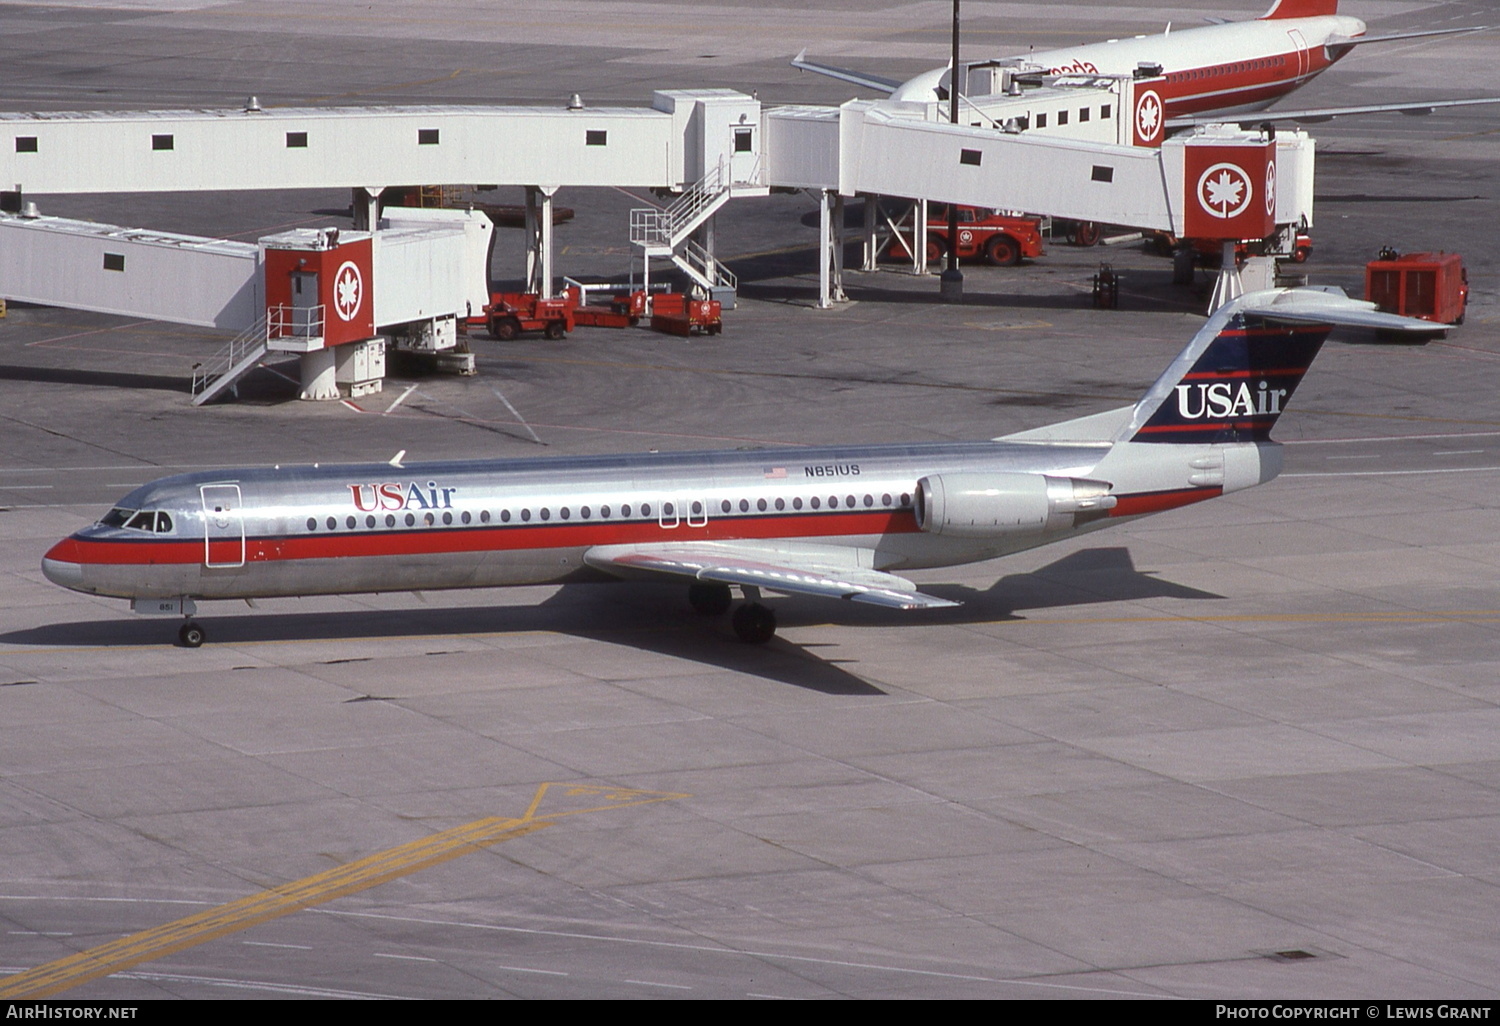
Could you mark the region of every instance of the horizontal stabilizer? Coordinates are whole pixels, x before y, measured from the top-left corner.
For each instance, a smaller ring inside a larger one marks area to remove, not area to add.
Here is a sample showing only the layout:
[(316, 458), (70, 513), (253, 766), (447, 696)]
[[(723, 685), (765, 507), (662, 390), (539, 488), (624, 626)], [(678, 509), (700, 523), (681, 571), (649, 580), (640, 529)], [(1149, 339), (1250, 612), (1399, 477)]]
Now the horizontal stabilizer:
[(622, 577), (664, 575), (692, 580), (762, 588), (779, 592), (841, 599), (900, 609), (955, 607), (958, 603), (922, 594), (906, 578), (856, 565), (860, 550), (832, 550), (819, 546), (782, 543), (770, 548), (743, 542), (686, 542), (597, 546), (586, 551), (584, 561), (596, 569)]
[(1165, 122), (1167, 129), (1178, 129), (1207, 124), (1225, 123), (1251, 125), (1280, 122), (1315, 123), (1329, 121), (1336, 117), (1367, 114), (1398, 113), (1413, 115), (1429, 114), (1438, 109), (1500, 103), (1500, 97), (1484, 97), (1480, 98), (1406, 102), (1357, 106), (1320, 108), (1296, 110), (1269, 110), (1234, 116), (1217, 114), (1171, 117)]
[(1392, 33), (1347, 37), (1333, 36), (1328, 39), (1325, 45), (1330, 48), (1346, 50), (1358, 45), (1399, 41), (1428, 37), (1442, 36), (1490, 31), (1494, 26), (1474, 26), (1462, 28), (1451, 28)]
[(1259, 316), (1268, 320), (1292, 323), (1374, 328), (1380, 330), (1430, 334), (1442, 330), (1442, 326), (1429, 321), (1380, 312), (1372, 302), (1350, 298), (1339, 288), (1331, 286), (1270, 290), (1248, 294), (1238, 300), (1234, 309), (1247, 316)]
[(830, 77), (889, 95), (902, 85), (901, 81), (848, 69), (844, 69), (807, 60), (805, 48), (790, 62), (792, 67)]

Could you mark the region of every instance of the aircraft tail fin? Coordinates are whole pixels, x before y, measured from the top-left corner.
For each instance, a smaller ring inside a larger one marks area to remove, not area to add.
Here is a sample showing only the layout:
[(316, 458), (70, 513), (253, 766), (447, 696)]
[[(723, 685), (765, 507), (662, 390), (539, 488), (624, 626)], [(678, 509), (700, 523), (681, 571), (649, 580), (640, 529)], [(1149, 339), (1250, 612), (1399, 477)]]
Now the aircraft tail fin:
[(1265, 441), (1332, 328), (1342, 325), (1431, 334), (1437, 327), (1429, 322), (1377, 312), (1372, 303), (1350, 299), (1338, 288), (1271, 289), (1242, 296), (1215, 313), (1137, 404), (1115, 440), (1151, 443), (1211, 444)]
[(1329, 16), (1337, 14), (1338, 0), (1277, 0), (1261, 20), (1266, 20)]

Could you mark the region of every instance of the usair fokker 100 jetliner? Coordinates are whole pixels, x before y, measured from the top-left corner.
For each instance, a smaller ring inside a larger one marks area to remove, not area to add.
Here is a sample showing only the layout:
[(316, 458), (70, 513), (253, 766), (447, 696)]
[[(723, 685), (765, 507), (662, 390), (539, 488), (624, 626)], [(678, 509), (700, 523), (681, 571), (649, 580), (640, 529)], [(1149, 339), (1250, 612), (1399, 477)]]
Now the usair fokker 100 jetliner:
[[(1250, 293), (1217, 311), (1135, 405), (986, 442), (822, 447), (666, 454), (375, 464), (201, 472), (165, 478), (130, 492), (98, 522), (54, 545), (41, 564), (50, 581), (81, 592), (132, 599), (136, 610), (194, 614), (195, 600), (480, 587), (622, 578), (683, 579), (695, 609), (725, 613), (737, 585), (749, 601), (735, 610), (733, 628), (747, 642), (765, 642), (775, 633), (774, 613), (760, 602), (760, 590), (838, 598), (907, 610), (957, 604), (922, 593), (894, 571), (965, 564), (1012, 553), (1260, 484), (1276, 476), (1282, 460), (1269, 433), (1334, 324), (1432, 332), (1432, 324), (1384, 314), (1335, 290), (1303, 289)], [(204, 642), (203, 627), (187, 619), (178, 638), (191, 648)]]

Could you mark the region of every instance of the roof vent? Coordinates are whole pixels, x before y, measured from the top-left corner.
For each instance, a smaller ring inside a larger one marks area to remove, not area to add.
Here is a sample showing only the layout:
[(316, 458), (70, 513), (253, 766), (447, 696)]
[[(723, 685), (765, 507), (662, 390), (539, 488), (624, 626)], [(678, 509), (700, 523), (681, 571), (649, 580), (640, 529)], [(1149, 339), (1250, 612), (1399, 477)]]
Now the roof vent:
[(576, 111), (584, 109), (584, 104), (579, 93), (574, 92), (570, 97), (566, 108), (571, 111)]
[(247, 113), (257, 113), (262, 112), (262, 108), (257, 96), (252, 95), (246, 100), (243, 110)]

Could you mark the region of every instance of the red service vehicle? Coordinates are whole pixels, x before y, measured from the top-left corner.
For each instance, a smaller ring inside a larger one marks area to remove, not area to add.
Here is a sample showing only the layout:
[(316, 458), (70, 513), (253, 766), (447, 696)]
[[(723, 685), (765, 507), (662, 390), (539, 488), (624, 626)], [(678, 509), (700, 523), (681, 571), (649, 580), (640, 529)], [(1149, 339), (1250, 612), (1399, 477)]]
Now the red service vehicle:
[(548, 339), (561, 339), (574, 328), (576, 296), (570, 299), (567, 295), (550, 299), (543, 299), (536, 294), (524, 293), (497, 293), (492, 293), (490, 305), (485, 309), (484, 320), (492, 337), (504, 341), (514, 340), (522, 331), (542, 331)]
[(716, 335), (722, 333), (721, 304), (714, 300), (694, 300), (682, 293), (662, 293), (653, 298), (650, 326), (653, 330), (685, 337), (694, 334)]
[[(1205, 239), (1194, 239), (1190, 242), (1198, 254), (1200, 265), (1205, 266), (1218, 266), (1222, 261), (1222, 244), (1221, 240)], [(1236, 262), (1242, 263), (1247, 257), (1266, 255), (1266, 240), (1254, 239), (1237, 241), (1235, 245)], [(1298, 232), (1293, 251), (1290, 255), (1282, 257), (1296, 263), (1303, 263), (1309, 258), (1312, 248), (1312, 241), (1309, 235), (1303, 232)]]
[(583, 326), (620, 328), (635, 326), (645, 314), (647, 296), (643, 290), (613, 295), (608, 306), (583, 304), (581, 290), (575, 286), (565, 290), (565, 295), (574, 306), (573, 314), (576, 325)]
[[(982, 256), (992, 264), (1002, 266), (1016, 265), (1022, 258), (1034, 258), (1044, 254), (1041, 222), (1039, 218), (1001, 214), (991, 209), (959, 205), (957, 209), (958, 219), (957, 255), (962, 260), (972, 260)], [(937, 263), (948, 253), (948, 210), (946, 204), (929, 204), (925, 254), (929, 263)], [(896, 234), (885, 251), (888, 259), (910, 259), (912, 255), (910, 234)]]
[[(1179, 245), (1186, 244), (1194, 250), (1196, 263), (1206, 267), (1218, 267), (1222, 259), (1222, 241), (1209, 239), (1192, 239), (1180, 240), (1170, 233), (1158, 231), (1148, 231), (1143, 233), (1148, 250), (1162, 256), (1173, 256)], [(1292, 253), (1280, 257), (1295, 263), (1304, 263), (1312, 253), (1313, 244), (1309, 234), (1298, 231)], [(1249, 256), (1266, 255), (1266, 240), (1252, 239), (1235, 242), (1236, 259), (1241, 262)]]
[(1376, 303), (1379, 310), (1446, 324), (1462, 324), (1465, 315), (1468, 293), (1467, 273), (1459, 254), (1425, 252), (1402, 255), (1391, 249), (1382, 249), (1379, 257), (1366, 265), (1365, 299)]

